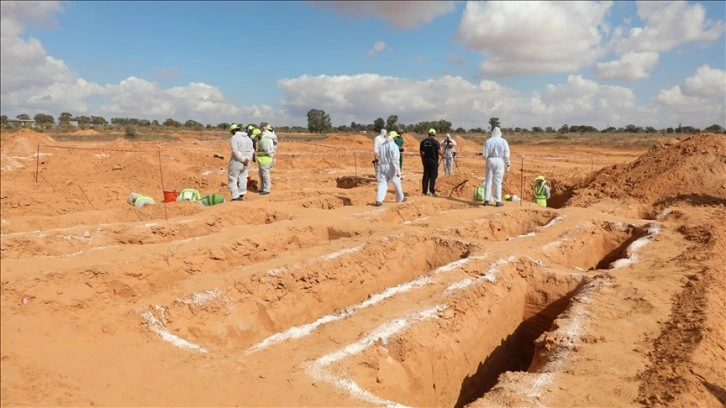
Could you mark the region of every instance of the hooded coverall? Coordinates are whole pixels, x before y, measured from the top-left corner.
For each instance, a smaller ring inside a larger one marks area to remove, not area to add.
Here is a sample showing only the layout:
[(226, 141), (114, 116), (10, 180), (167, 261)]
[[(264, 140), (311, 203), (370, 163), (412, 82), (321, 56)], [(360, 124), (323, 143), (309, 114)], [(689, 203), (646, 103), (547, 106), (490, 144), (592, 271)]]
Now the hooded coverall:
[(232, 199), (236, 199), (246, 194), (247, 190), (247, 178), (249, 171), (249, 164), (252, 160), (253, 151), (253, 145), (252, 141), (245, 132), (238, 131), (233, 134), (230, 140), (231, 155), (228, 167), (228, 185)]
[(272, 166), (274, 150), (274, 145), (272, 140), (263, 132), (258, 142), (257, 149), (258, 171), (259, 171), (260, 187), (259, 189), (260, 193), (270, 193), (271, 183), (270, 169)]
[[(482, 155), (486, 161), (485, 192), (486, 190), (485, 202), (490, 202), (493, 200), (498, 203), (501, 203), (502, 199), (501, 191), (503, 178), (506, 166), (510, 165), (510, 149), (507, 141), (502, 138), (502, 134), (499, 127), (495, 127), (492, 132), (490, 138), (483, 144)], [(492, 182), (494, 185), (494, 190), (492, 190)]]
[(374, 139), (374, 149), (373, 147), (374, 155), (374, 159), (373, 163), (377, 174), (378, 170), (378, 165), (380, 149), (381, 145), (384, 143), (387, 136), (387, 129), (381, 129), (379, 134)]
[(443, 151), (443, 158), (445, 175), (452, 175), (452, 165), (454, 158), (454, 150), (456, 143), (448, 133), (441, 144)]
[(400, 153), (397, 146), (390, 137), (386, 137), (379, 150), (379, 159), (377, 177), (378, 181), (376, 203), (382, 203), (385, 198), (387, 191), (389, 182), (393, 183), (396, 193), (397, 202), (401, 203), (404, 199), (404, 195), (401, 184), (399, 163)]

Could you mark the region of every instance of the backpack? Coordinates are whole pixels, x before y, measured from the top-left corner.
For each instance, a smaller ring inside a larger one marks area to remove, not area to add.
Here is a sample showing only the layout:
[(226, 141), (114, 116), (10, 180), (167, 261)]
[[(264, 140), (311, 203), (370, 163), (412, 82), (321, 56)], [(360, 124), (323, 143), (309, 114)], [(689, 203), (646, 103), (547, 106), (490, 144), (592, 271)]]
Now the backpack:
[(478, 187), (474, 189), (473, 198), (474, 201), (479, 202), (484, 202), (486, 197), (485, 190), (486, 189), (482, 186), (478, 186)]
[(206, 206), (210, 206), (222, 203), (226, 202), (225, 201), (225, 197), (220, 194), (211, 194), (204, 197), (199, 200), (202, 204)]
[(198, 201), (201, 199), (201, 195), (197, 189), (189, 188), (186, 188), (182, 189), (177, 197), (177, 202), (186, 201)]

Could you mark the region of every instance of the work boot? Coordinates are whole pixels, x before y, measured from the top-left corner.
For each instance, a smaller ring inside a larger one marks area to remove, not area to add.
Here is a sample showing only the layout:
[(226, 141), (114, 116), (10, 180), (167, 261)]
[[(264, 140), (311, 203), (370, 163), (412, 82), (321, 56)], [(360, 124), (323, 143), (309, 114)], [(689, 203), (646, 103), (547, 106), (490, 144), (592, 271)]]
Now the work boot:
[(267, 191), (263, 191), (258, 194), (262, 195), (266, 195), (271, 193)]
[(374, 205), (377, 206), (382, 206), (382, 202), (376, 201)]
[(489, 202), (488, 201), (484, 201), (482, 204), (482, 206), (488, 206), (489, 204)]
[(496, 202), (496, 207), (500, 207), (503, 206), (503, 203), (499, 202)]

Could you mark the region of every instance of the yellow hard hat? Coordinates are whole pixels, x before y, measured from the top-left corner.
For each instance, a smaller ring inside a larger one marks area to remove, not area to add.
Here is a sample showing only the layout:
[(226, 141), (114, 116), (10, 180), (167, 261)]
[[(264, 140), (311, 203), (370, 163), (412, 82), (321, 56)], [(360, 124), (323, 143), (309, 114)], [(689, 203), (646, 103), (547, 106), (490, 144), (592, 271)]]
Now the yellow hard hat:
[(436, 130), (434, 128), (430, 128), (428, 131), (428, 134), (433, 135), (437, 134), (436, 133)]
[(230, 131), (233, 132), (240, 129), (240, 126), (238, 124), (234, 123), (230, 125)]
[(256, 127), (253, 131), (252, 129), (252, 133), (251, 135), (253, 138), (261, 134), (261, 130), (257, 128)]
[(389, 137), (395, 137), (399, 136), (397, 132), (396, 131), (392, 131), (390, 132), (389, 133)]
[(545, 180), (545, 177), (541, 175), (537, 176), (535, 180)]
[(503, 196), (503, 199), (509, 201), (511, 199), (511, 195), (507, 194)]

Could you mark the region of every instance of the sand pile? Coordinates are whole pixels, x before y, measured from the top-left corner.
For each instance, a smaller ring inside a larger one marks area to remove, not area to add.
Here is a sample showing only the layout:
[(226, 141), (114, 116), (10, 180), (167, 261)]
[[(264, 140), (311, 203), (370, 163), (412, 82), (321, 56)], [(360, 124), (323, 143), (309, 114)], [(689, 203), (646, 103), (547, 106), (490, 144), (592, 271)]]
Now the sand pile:
[(326, 144), (341, 144), (368, 145), (373, 146), (373, 140), (367, 137), (360, 134), (330, 134), (327, 138), (322, 140), (321, 143)]
[(663, 206), (684, 200), (693, 205), (726, 205), (726, 136), (711, 134), (701, 134), (680, 140), (671, 139), (652, 146), (648, 151), (630, 164), (609, 166), (599, 171), (590, 179), (577, 184), (573, 188), (575, 193), (567, 204), (579, 206), (588, 205), (596, 199), (606, 197), (618, 199), (631, 197), (647, 205)]
[(20, 156), (26, 156), (36, 153), (39, 144), (52, 145), (56, 144), (55, 140), (47, 134), (36, 132), (30, 129), (24, 128), (14, 132), (3, 132), (0, 137), (3, 155)]
[(72, 135), (89, 136), (99, 135), (102, 134), (94, 129), (80, 129), (71, 133)]

